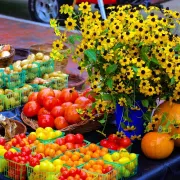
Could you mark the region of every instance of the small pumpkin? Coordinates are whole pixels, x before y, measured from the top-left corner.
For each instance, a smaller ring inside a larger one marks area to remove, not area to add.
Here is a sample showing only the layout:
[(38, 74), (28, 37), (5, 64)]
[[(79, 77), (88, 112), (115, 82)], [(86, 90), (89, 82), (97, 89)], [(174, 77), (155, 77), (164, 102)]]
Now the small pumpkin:
[(171, 154), (174, 149), (174, 141), (172, 140), (170, 135), (166, 133), (150, 132), (146, 134), (145, 135), (142, 139), (141, 144), (141, 148), (143, 152), (148, 158), (155, 159), (163, 159), (167, 158)]
[[(170, 134), (172, 135), (176, 134), (180, 134), (180, 126), (179, 128), (180, 122), (179, 123), (180, 119), (180, 104), (176, 103), (171, 103), (168, 101), (166, 101), (162, 103), (156, 110), (154, 114), (154, 115), (158, 115), (159, 119), (159, 121), (156, 126), (155, 129), (157, 132), (159, 125), (163, 126), (163, 125), (165, 126), (166, 125), (168, 120), (174, 122), (172, 123), (176, 122), (175, 124), (179, 125), (176, 127), (173, 125), (171, 125), (171, 130)], [(164, 113), (166, 113), (166, 119), (163, 124), (161, 124), (161, 120)], [(178, 139), (173, 142), (175, 142), (175, 146), (180, 147), (180, 139)]]

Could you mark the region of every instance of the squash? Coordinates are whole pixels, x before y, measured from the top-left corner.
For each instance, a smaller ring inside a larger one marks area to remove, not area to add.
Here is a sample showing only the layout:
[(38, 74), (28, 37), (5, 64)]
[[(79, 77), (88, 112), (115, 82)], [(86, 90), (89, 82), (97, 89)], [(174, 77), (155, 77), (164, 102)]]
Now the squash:
[(172, 140), (170, 135), (166, 133), (150, 132), (146, 134), (145, 135), (142, 139), (141, 144), (141, 148), (145, 156), (152, 159), (163, 159), (167, 158), (171, 154), (174, 149), (174, 141)]
[[(179, 134), (180, 134), (180, 104), (176, 103), (171, 103), (168, 101), (166, 101), (162, 103), (156, 110), (154, 114), (154, 115), (158, 115), (159, 119), (160, 119), (155, 128), (156, 132), (158, 129), (159, 125), (163, 126), (163, 125), (165, 126), (166, 125), (168, 120), (172, 122), (174, 124), (179, 125), (177, 126), (171, 125), (171, 130), (170, 135)], [(161, 119), (164, 113), (168, 113), (166, 115), (166, 119), (162, 125), (161, 123)], [(180, 139), (176, 139), (175, 142), (175, 146), (180, 147)]]

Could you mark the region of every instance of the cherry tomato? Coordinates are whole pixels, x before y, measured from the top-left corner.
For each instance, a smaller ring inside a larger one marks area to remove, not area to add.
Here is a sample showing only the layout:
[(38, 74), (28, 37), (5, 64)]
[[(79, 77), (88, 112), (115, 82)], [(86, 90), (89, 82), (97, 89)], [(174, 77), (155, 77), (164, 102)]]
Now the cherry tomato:
[(54, 125), (54, 119), (52, 115), (39, 115), (38, 118), (38, 126), (43, 128), (48, 127), (52, 127), (53, 129)]
[(71, 88), (66, 88), (61, 91), (60, 100), (63, 102), (70, 102), (74, 103), (75, 101), (79, 96), (78, 92), (75, 90)]
[(41, 115), (46, 115), (44, 114), (50, 115), (50, 112), (46, 109), (44, 107), (42, 108), (38, 111), (38, 116)]
[(66, 121), (70, 124), (74, 124), (80, 122), (81, 120), (81, 118), (77, 111), (79, 109), (80, 109), (79, 105), (78, 104), (74, 104), (70, 106), (66, 109), (65, 110), (64, 117)]
[(41, 107), (40, 106), (36, 101), (31, 101), (27, 103), (26, 103), (23, 108), (23, 113), (26, 115), (24, 116), (31, 117), (36, 116), (38, 113)]
[(58, 116), (60, 117), (55, 118), (54, 122), (56, 129), (58, 129), (59, 130), (64, 128), (68, 126), (69, 125), (63, 116)]
[(64, 178), (68, 178), (69, 174), (69, 173), (68, 169), (67, 171), (63, 171), (62, 174), (62, 175)]
[(59, 138), (57, 139), (56, 139), (55, 143), (56, 143), (61, 146), (62, 145), (64, 145), (66, 143), (65, 138)]
[(115, 134), (110, 134), (108, 137), (108, 141), (111, 142), (112, 142), (116, 143), (118, 139), (117, 135)]
[(63, 171), (67, 171), (69, 170), (65, 167), (62, 167), (60, 171), (61, 171), (62, 174)]
[(80, 107), (84, 109), (85, 109), (88, 104), (92, 103), (93, 102), (89, 99), (83, 96), (81, 96), (77, 98), (74, 103), (77, 104), (79, 104)]
[(33, 167), (40, 164), (40, 160), (38, 158), (34, 157), (32, 158), (31, 158), (29, 163), (31, 167), (32, 166)]
[(95, 99), (96, 93), (92, 92), (92, 89), (90, 88), (86, 89), (82, 94), (83, 96), (88, 98), (89, 99), (93, 102), (95, 102)]
[(28, 100), (28, 102), (33, 101), (37, 101), (37, 98), (38, 92), (33, 92), (29, 95)]
[(72, 150), (70, 149), (74, 149), (74, 144), (73, 143), (69, 143), (69, 142), (65, 144), (67, 147), (67, 149)]
[(44, 108), (50, 111), (56, 106), (61, 105), (59, 103), (61, 102), (56, 98), (52, 96), (48, 96), (44, 98), (43, 103)]
[(71, 143), (73, 143), (74, 145), (75, 141), (75, 135), (73, 134), (67, 134), (65, 137), (65, 141)]
[(119, 142), (119, 145), (125, 148), (131, 145), (131, 141), (129, 137), (128, 139), (127, 135), (126, 137), (120, 138), (118, 142)]
[(70, 169), (69, 171), (69, 175), (74, 177), (76, 174), (76, 170), (74, 169)]
[(21, 133), (20, 136), (21, 138), (25, 138), (27, 136), (23, 133)]
[(100, 146), (107, 147), (108, 141), (109, 140), (104, 139), (100, 141)]
[(79, 133), (75, 135), (75, 143), (78, 144), (82, 144), (84, 139), (84, 138), (82, 134)]
[(116, 150), (118, 149), (118, 145), (116, 143), (112, 142), (108, 142), (106, 147), (109, 149)]
[(0, 137), (0, 145), (3, 145), (4, 146), (6, 142), (5, 138), (4, 137)]
[(10, 160), (14, 157), (14, 156), (13, 152), (9, 151), (6, 151), (4, 155), (4, 158)]
[(53, 90), (49, 88), (44, 88), (46, 89), (43, 89), (39, 92), (37, 96), (37, 100), (40, 105), (43, 105), (43, 101), (45, 97), (50, 96), (51, 96), (55, 97), (55, 94)]
[(31, 153), (31, 149), (29, 147), (25, 146), (26, 147), (22, 147), (21, 150), (22, 154), (24, 151), (25, 155), (30, 155)]
[(83, 171), (80, 172), (80, 177), (84, 180), (87, 178), (87, 173)]
[(51, 115), (56, 118), (56, 117), (60, 116), (64, 116), (64, 108), (60, 106), (56, 106), (52, 108), (54, 109), (51, 110)]

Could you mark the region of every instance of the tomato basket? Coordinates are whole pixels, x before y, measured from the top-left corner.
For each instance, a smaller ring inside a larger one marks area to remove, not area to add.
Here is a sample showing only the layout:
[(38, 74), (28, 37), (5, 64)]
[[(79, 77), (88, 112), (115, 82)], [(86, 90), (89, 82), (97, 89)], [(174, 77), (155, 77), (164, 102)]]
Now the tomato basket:
[[(36, 139), (38, 140), (42, 143), (45, 144), (54, 143), (57, 138), (61, 138), (64, 137), (65, 133), (63, 131), (62, 134), (59, 136), (55, 138), (45, 140), (38, 138)], [(56, 130), (53, 131), (56, 132)]]
[(5, 86), (7, 89), (13, 89), (18, 88), (23, 86), (25, 82), (25, 71), (23, 70), (24, 71), (8, 74), (4, 74), (4, 78)]
[(26, 178), (27, 169), (26, 168), (26, 164), (23, 164), (15, 162), (10, 160), (6, 160), (7, 162), (7, 166), (5, 166), (3, 174), (4, 176), (10, 178), (14, 180), (25, 180)]
[[(97, 180), (118, 180), (119, 178), (119, 171), (118, 167), (114, 165), (109, 163), (109, 162), (104, 161), (104, 164), (108, 165), (108, 164), (112, 166), (113, 168), (112, 170), (104, 174), (102, 173), (92, 171), (94, 172), (89, 171), (91, 170), (84, 169), (85, 165), (89, 163), (89, 162), (86, 163), (79, 167), (80, 168), (84, 170), (85, 172), (89, 173), (93, 173), (97, 178)], [(97, 160), (92, 159), (94, 160), (95, 163)]]
[(54, 71), (54, 60), (51, 59), (45, 62), (35, 62), (35, 65), (36, 63), (39, 67), (39, 77), (41, 77), (46, 73), (50, 73)]
[(60, 172), (53, 172), (39, 171), (35, 170), (32, 166), (27, 165), (27, 179), (30, 180), (47, 180), (45, 179), (50, 180), (58, 180), (58, 176), (56, 175)]
[[(131, 152), (132, 147), (133, 143), (131, 143), (128, 147), (124, 148), (129, 152)], [(110, 152), (115, 152), (116, 150), (109, 149)], [(99, 142), (96, 144), (100, 146), (100, 142)], [(102, 146), (101, 145), (101, 147), (102, 147)]]
[(109, 162), (107, 161), (108, 163), (113, 165), (114, 166), (118, 169), (118, 179), (123, 180), (127, 178), (129, 178), (137, 174), (138, 166), (138, 162), (139, 154), (136, 154), (136, 158), (135, 158), (132, 160), (126, 163), (121, 164), (114, 162)]

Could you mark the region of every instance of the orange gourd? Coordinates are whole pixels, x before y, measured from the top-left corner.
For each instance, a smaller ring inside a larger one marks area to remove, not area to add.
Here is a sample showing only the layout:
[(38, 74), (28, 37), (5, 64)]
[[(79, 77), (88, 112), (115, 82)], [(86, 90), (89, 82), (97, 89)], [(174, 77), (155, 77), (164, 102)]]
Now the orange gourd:
[(150, 132), (146, 134), (145, 135), (142, 139), (141, 144), (141, 148), (143, 152), (148, 158), (155, 159), (164, 159), (168, 157), (172, 152), (174, 148), (174, 141), (170, 139), (171, 137), (170, 135), (166, 133)]
[[(165, 112), (166, 114), (167, 112), (166, 117), (166, 122), (165, 120), (163, 124), (160, 125), (166, 125), (166, 124), (168, 120), (174, 122), (172, 123), (177, 122), (175, 123), (179, 125), (180, 123), (180, 104), (176, 103), (171, 103), (168, 101), (166, 101), (162, 103), (157, 109), (154, 114), (154, 115), (158, 115), (159, 118), (160, 116), (160, 121), (161, 121), (161, 118)], [(172, 135), (176, 134), (180, 134), (180, 128), (178, 127), (174, 127), (174, 125), (171, 125), (171, 130), (170, 134)], [(180, 139), (176, 139), (175, 141), (174, 139), (175, 145), (175, 146), (180, 147)], [(159, 121), (155, 129), (157, 131), (158, 128), (161, 122), (160, 123)]]

